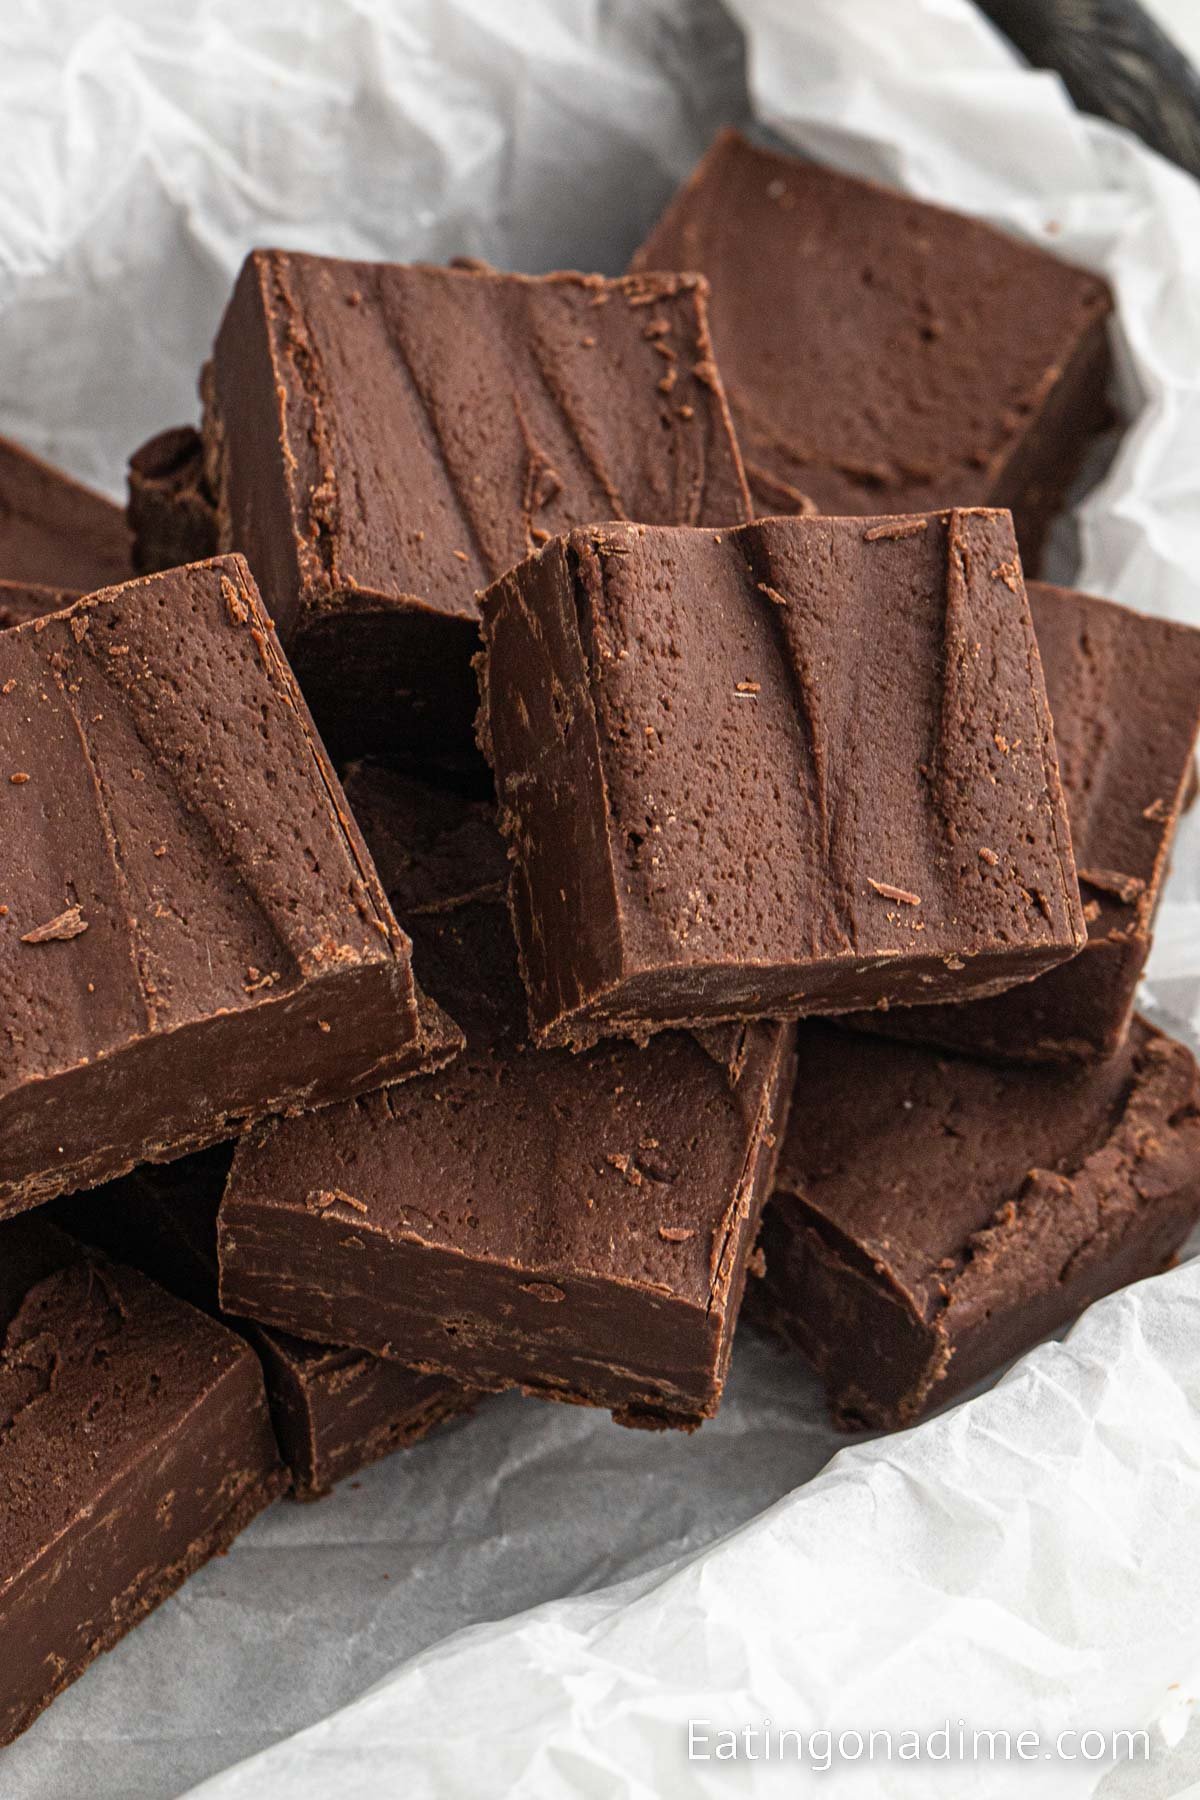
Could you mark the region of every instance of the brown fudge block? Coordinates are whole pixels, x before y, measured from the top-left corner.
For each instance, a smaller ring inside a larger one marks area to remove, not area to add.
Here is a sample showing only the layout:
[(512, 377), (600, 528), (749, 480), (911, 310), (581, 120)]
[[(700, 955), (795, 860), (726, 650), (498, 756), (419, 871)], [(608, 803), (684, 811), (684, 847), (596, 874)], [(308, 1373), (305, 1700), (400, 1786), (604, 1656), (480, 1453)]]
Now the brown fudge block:
[(1088, 935), (1082, 955), (1027, 984), (984, 1001), (854, 1017), (845, 1022), (915, 1041), (935, 1042), (1004, 1061), (1067, 1061), (1111, 1055), (1129, 1027), (1178, 818), (1194, 773), (1194, 750), (1200, 716), (1200, 632), (1181, 624), (1145, 616), (1077, 591), (1030, 583), (1029, 596), (1052, 716)]
[(87, 592), (126, 579), (131, 572), (130, 539), (121, 508), (9, 440), (0, 438), (0, 581)]
[(696, 269), (710, 278), (712, 333), (758, 512), (868, 514), (981, 504), (1011, 508), (1027, 572), (1035, 569), (1047, 524), (1061, 502), (1089, 437), (1106, 419), (1107, 319), (1113, 301), (1104, 281), (965, 216), (752, 144), (733, 130), (719, 136), (634, 259), (633, 267)]
[(287, 1484), (272, 1435), (258, 1361), (242, 1340), (133, 1271), (95, 1257), (39, 1218), (7, 1222), (0, 1231), (0, 1417), (0, 1744), (17, 1737), (52, 1699), (213, 1555), (221, 1551)]
[(1073, 955), (1085, 935), (1037, 650), (1008, 514), (972, 509), (905, 519), (779, 518), (724, 532), (608, 526), (558, 539), (485, 593), (479, 738), (495, 773), (503, 826), (514, 858), (511, 902), (536, 1041), (581, 1046), (602, 1036), (746, 1017), (844, 1012), (865, 1003), (911, 1004), (997, 992)]
[(402, 1076), (433, 1052), (418, 1017), (410, 954), (241, 558), (232, 557), (132, 582), (85, 599), (68, 611), (0, 634), (0, 839), (5, 845), (0, 920), (0, 1215), (228, 1137), (245, 1118), (334, 1099)]
[(749, 517), (749, 499), (708, 339), (704, 282), (689, 275), (607, 280), (570, 273), (527, 278), (486, 269), (354, 263), (274, 251), (255, 251), (241, 272), (204, 380), (206, 457), (223, 546), (246, 553), (322, 733), (335, 755), (418, 749), (425, 759), (475, 758), (470, 728), (477, 699), (469, 662), (479, 642), (475, 592), (548, 536), (575, 524), (616, 516), (653, 522), (729, 524)]
[(6, 630), (64, 609), (82, 596), (75, 590), (64, 590), (41, 584), (0, 580), (0, 630)]
[(248, 1338), (262, 1363), (273, 1428), (297, 1498), (310, 1501), (328, 1493), (335, 1484), (392, 1451), (415, 1443), (444, 1421), (469, 1410), (477, 1397), (457, 1384), (357, 1351), (306, 1341), (221, 1313), (218, 1295), (217, 1213), (234, 1149), (225, 1144), (163, 1166), (146, 1165), (102, 1189), (56, 1202), (48, 1209), (55, 1222), (118, 1261), (140, 1269), (164, 1287)]
[(835, 1416), (842, 1424), (903, 1425), (1026, 1349), (1105, 1293), (1163, 1268), (1200, 1214), (1200, 1078), (1189, 1050), (1138, 1019), (1122, 1048), (1104, 1063), (1068, 1068), (1011, 1069), (815, 1025), (802, 1030), (793, 1111), (762, 1236), (767, 1272), (748, 1297), (748, 1311), (800, 1348), (824, 1377)]
[(151, 573), (214, 556), (219, 549), (215, 503), (205, 477), (202, 439), (192, 426), (179, 426), (157, 433), (134, 453), (129, 462), (127, 516), (134, 566), (138, 573)]
[(485, 1390), (517, 1386), (549, 1398), (607, 1407), (622, 1424), (693, 1428), (718, 1407), (747, 1263), (773, 1169), (782, 1095), (790, 1084), (789, 1030), (772, 1024), (749, 1027), (736, 1057), (713, 1056), (687, 1033), (664, 1034), (645, 1052), (618, 1042), (584, 1055), (531, 1052), (523, 1040), (523, 1001), (498, 873), (504, 868), (500, 841), (479, 810), (394, 775), (359, 768), (347, 786), (395, 904), (414, 936), (435, 991), (454, 1006), (467, 1031), (467, 1051), (446, 1074), (252, 1131), (240, 1142), (219, 1218), (222, 1304), (231, 1311), (310, 1336), (352, 1344)]

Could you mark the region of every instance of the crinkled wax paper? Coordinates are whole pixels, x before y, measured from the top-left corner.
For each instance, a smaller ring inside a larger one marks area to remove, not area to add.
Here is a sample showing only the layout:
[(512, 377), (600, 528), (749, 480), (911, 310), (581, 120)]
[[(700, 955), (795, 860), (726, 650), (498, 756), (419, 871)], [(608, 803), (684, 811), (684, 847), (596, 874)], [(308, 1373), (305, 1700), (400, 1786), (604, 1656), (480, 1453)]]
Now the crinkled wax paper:
[[(207, 1800), (497, 1794), (645, 1796), (766, 1790), (869, 1794), (1180, 1796), (1200, 1774), (1200, 1731), (1184, 1735), (1200, 1652), (1200, 1263), (1095, 1306), (1065, 1343), (1040, 1348), (994, 1389), (905, 1435), (839, 1448), (805, 1368), (743, 1333), (722, 1415), (693, 1439), (623, 1432), (600, 1414), (506, 1397), (310, 1508), (280, 1504), (61, 1699), (0, 1762), (5, 1800), (169, 1800), (201, 1781)], [(153, 1), (11, 0), (0, 14), (0, 91), (8, 152), (0, 162), (0, 426), (116, 492), (126, 452), (154, 428), (195, 415), (194, 381), (239, 259), (255, 241), (398, 259), (470, 253), (531, 271), (565, 264), (616, 271), (720, 122), (748, 118), (747, 73), (759, 122), (819, 157), (978, 213), (1111, 275), (1121, 300), (1119, 402), (1131, 426), (1112, 467), (1078, 510), (1081, 582), (1140, 607), (1200, 619), (1200, 194), (1128, 136), (1075, 116), (1053, 77), (1024, 71), (963, 0), (672, 0), (205, 0), (183, 9)], [(793, 1728), (924, 1730), (960, 1718), (984, 1730), (1153, 1729), (1152, 1766), (1069, 1762), (836, 1765), (827, 1773), (687, 1760), (687, 1719), (737, 1727), (768, 1717)], [(1193, 1036), (1200, 1021), (1200, 818), (1182, 834), (1148, 982), (1155, 1016)]]

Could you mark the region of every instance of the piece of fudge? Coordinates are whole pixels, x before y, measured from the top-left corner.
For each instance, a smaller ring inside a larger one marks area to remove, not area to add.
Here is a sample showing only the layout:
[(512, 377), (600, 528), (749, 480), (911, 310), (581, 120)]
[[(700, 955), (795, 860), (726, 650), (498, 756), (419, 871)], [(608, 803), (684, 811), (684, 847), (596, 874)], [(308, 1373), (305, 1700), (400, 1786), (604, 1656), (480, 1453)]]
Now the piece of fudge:
[(248, 1338), (262, 1362), (273, 1428), (297, 1498), (306, 1501), (322, 1497), (337, 1483), (394, 1450), (412, 1445), (444, 1421), (469, 1410), (477, 1397), (456, 1383), (357, 1351), (309, 1342), (221, 1313), (218, 1294), (217, 1213), (233, 1154), (233, 1145), (221, 1145), (166, 1165), (145, 1165), (100, 1190), (54, 1202), (48, 1212), (57, 1224), (118, 1261), (138, 1268), (172, 1292)]
[(1200, 630), (1144, 615), (1076, 591), (1030, 582), (1029, 597), (1052, 717), (1088, 936), (1084, 953), (1035, 980), (989, 1000), (856, 1016), (844, 1022), (916, 1041), (928, 1041), (1007, 1061), (1067, 1061), (1108, 1056), (1118, 1047), (1132, 1017), (1137, 984), (1150, 949), (1153, 922), (1179, 816), (1194, 774), (1194, 750), (1200, 718)]
[(218, 1220), (222, 1303), (228, 1310), (304, 1335), (351, 1344), (487, 1391), (517, 1386), (545, 1397), (609, 1408), (622, 1424), (693, 1429), (718, 1407), (748, 1260), (774, 1167), (782, 1097), (790, 1088), (790, 1030), (774, 1024), (751, 1026), (737, 1059), (714, 1056), (687, 1033), (663, 1034), (647, 1052), (616, 1042), (582, 1056), (534, 1052), (524, 1042), (524, 1005), (499, 874), (504, 858), (497, 834), (477, 857), (481, 815), (463, 802), (382, 771), (360, 768), (348, 777), (348, 793), (436, 993), (465, 1025), (468, 1049), (444, 1074), (251, 1131), (240, 1143)]
[(0, 1227), (0, 1419), (0, 1744), (15, 1739), (56, 1695), (250, 1522), (287, 1484), (272, 1434), (258, 1360), (243, 1340), (133, 1271), (95, 1256), (40, 1218), (22, 1218)]
[(126, 579), (132, 571), (129, 534), (121, 508), (35, 456), (11, 440), (0, 438), (0, 577), (1, 581), (86, 592)]
[(152, 573), (214, 556), (219, 549), (215, 503), (205, 477), (202, 439), (192, 426), (179, 426), (157, 433), (134, 453), (129, 462), (127, 516), (134, 566), (138, 573)]
[(37, 583), (0, 580), (0, 630), (5, 630), (64, 609), (81, 597), (79, 591), (60, 589)]
[(471, 729), (477, 696), (469, 662), (478, 646), (476, 591), (557, 531), (598, 519), (624, 518), (656, 523), (730, 524), (749, 518), (749, 499), (708, 337), (703, 280), (687, 274), (607, 280), (570, 273), (528, 278), (484, 269), (358, 263), (275, 251), (255, 251), (243, 267), (204, 378), (206, 463), (217, 502), (221, 546), (246, 553), (323, 736), (335, 755), (418, 750), (425, 763), (476, 758)]
[(902, 1426), (1039, 1341), (1104, 1293), (1165, 1267), (1200, 1213), (1200, 1078), (1190, 1051), (1138, 1019), (1117, 1055), (1101, 1063), (1070, 1068), (1004, 1069), (979, 1061), (813, 1025), (802, 1029), (793, 1110), (761, 1239), (766, 1271), (748, 1297), (747, 1312), (805, 1352), (827, 1384), (834, 1416), (844, 1425)]
[(843, 1012), (865, 1004), (912, 1004), (998, 992), (1075, 954), (1085, 939), (1041, 670), (1008, 513), (961, 510), (902, 519), (783, 518), (722, 532), (613, 525), (568, 534), (510, 572), (485, 593), (479, 738), (495, 774), (503, 826), (514, 858), (511, 901), (535, 1041), (549, 1046), (741, 1017)]
[(0, 1215), (232, 1135), (242, 1120), (375, 1088), (455, 1049), (455, 1031), (443, 1020), (450, 1041), (437, 1048), (418, 1012), (409, 951), (241, 557), (230, 557), (130, 582), (82, 600), (71, 609), (0, 634), (0, 1041), (7, 1049), (0, 1081)]
[(633, 268), (696, 269), (710, 278), (712, 333), (758, 513), (872, 514), (980, 504), (1011, 508), (1027, 573), (1035, 569), (1048, 522), (1060, 506), (1089, 438), (1106, 420), (1108, 288), (1103, 281), (975, 220), (804, 161), (757, 147), (730, 129), (720, 135), (634, 258)]

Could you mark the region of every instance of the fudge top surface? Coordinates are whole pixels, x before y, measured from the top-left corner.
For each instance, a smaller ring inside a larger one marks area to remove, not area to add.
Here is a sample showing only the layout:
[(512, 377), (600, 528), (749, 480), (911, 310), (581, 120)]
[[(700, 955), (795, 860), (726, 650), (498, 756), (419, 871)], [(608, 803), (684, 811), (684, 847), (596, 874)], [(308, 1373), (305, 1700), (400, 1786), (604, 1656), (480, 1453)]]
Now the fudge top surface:
[(117, 505), (6, 439), (0, 438), (0, 580), (87, 592), (126, 579), (131, 572), (129, 535), (123, 511)]
[(0, 1593), (58, 1535), (107, 1505), (111, 1484), (176, 1429), (187, 1431), (189, 1413), (235, 1366), (253, 1355), (238, 1337), (134, 1271), (91, 1254), (36, 1216), (5, 1222), (0, 1263), (0, 1422)]
[(591, 520), (614, 517), (678, 523), (730, 524), (751, 516), (741, 466), (708, 339), (704, 281), (687, 273), (606, 279), (567, 272), (534, 278), (473, 268), (361, 263), (267, 250), (252, 252), (241, 273), (205, 379), (209, 448), (236, 547), (246, 551), (285, 636), (293, 628), (296, 608), (409, 601), (439, 612), (476, 618), (475, 591), (552, 534)]
[(396, 970), (398, 1006), (411, 994), (410, 955), (244, 565), (236, 556), (182, 568), (103, 591), (58, 614), (0, 634), (0, 832), (5, 848), (0, 944), (0, 1021), (11, 1048), (0, 1073), (0, 1093), (198, 1019), (271, 1001), (311, 978), (377, 964)]
[[(754, 1026), (746, 1062), (737, 1081), (687, 1033), (664, 1033), (644, 1052), (618, 1042), (581, 1055), (526, 1048), (524, 999), (504, 897), (471, 877), (458, 904), (447, 904), (445, 857), (411, 850), (429, 816), (429, 790), (402, 776), (365, 766), (350, 774), (347, 788), (390, 892), (409, 895), (410, 910), (400, 909), (428, 972), (429, 987), (464, 1026), (468, 1049), (448, 1070), (335, 1107), (255, 1130), (241, 1143), (222, 1214), (222, 1229), (236, 1235), (243, 1206), (305, 1210), (327, 1221), (332, 1238), (375, 1234), (505, 1264), (552, 1282), (555, 1271), (653, 1289), (705, 1308), (721, 1294), (758, 1132), (769, 1081), (787, 1044), (784, 1027)], [(449, 835), (475, 829), (479, 805), (443, 795)], [(488, 876), (497, 864), (493, 843), (477, 873)]]
[(985, 1271), (993, 1236), (999, 1231), (1017, 1255), (1022, 1213), (1034, 1197), (1051, 1199), (1063, 1237), (1064, 1255), (1099, 1224), (1104, 1206), (1136, 1206), (1200, 1180), (1200, 1078), (1191, 1051), (1138, 1018), (1121, 1050), (1106, 1062), (1080, 1067), (1007, 1067), (822, 1025), (802, 1027), (793, 1107), (776, 1177), (776, 1207), (803, 1202), (803, 1217), (831, 1240), (853, 1265), (897, 1284), (927, 1313), (969, 1264), (975, 1280)]
[(729, 532), (613, 526), (560, 539), (497, 583), (484, 596), (487, 667), (486, 724), (517, 849), (573, 733), (595, 736), (605, 819), (580, 821), (578, 831), (606, 831), (612, 893), (596, 900), (615, 912), (627, 969), (674, 963), (748, 965), (881, 955), (965, 955), (1083, 941), (1083, 926), (1035, 641), (1008, 513), (978, 509), (894, 519), (789, 518), (757, 522)]
[(722, 133), (652, 231), (633, 267), (698, 269), (713, 283), (709, 310), (713, 339), (752, 485), (763, 510), (792, 510), (806, 498), (824, 512), (898, 511), (989, 500), (1010, 456), (1088, 330), (1111, 309), (1105, 282), (975, 220), (785, 154), (758, 148), (732, 129)]
[(1132, 921), (1149, 930), (1200, 725), (1200, 630), (1175, 622), (1148, 616), (1077, 591), (1031, 581), (1029, 599), (1046, 682), (1079, 879), (1085, 900), (1098, 910), (1091, 933), (1128, 929)]

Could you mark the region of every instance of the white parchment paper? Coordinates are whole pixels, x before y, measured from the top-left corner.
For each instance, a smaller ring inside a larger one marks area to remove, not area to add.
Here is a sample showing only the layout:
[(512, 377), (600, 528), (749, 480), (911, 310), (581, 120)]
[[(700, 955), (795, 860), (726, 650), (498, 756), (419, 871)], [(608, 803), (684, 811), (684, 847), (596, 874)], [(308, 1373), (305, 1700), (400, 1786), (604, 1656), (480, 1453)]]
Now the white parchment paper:
[[(804, 1367), (743, 1333), (723, 1412), (693, 1440), (621, 1431), (600, 1414), (506, 1397), (310, 1508), (280, 1504), (61, 1699), (0, 1762), (5, 1800), (169, 1800), (207, 1778), (205, 1800), (495, 1794), (636, 1796), (810, 1790), (875, 1795), (1094, 1792), (1102, 1762), (840, 1764), (825, 1772), (687, 1760), (687, 1720), (905, 1731), (950, 1724), (1037, 1731), (1154, 1727), (1155, 1760), (1108, 1776), (1104, 1795), (1181, 1796), (1200, 1775), (1200, 1732), (1182, 1735), (1200, 1666), (1200, 1264), (1093, 1307), (1065, 1345), (1043, 1346), (998, 1387), (915, 1431), (841, 1452)], [(619, 268), (718, 124), (748, 117), (747, 70), (758, 120), (817, 156), (979, 213), (1111, 276), (1121, 303), (1120, 403), (1131, 426), (1112, 469), (1078, 511), (1083, 584), (1146, 609), (1200, 619), (1200, 192), (1128, 137), (1075, 115), (1054, 79), (1022, 70), (964, 0), (660, 0), (196, 0), (184, 9), (152, 0), (10, 0), (0, 12), (0, 427), (117, 492), (128, 449), (161, 425), (195, 415), (194, 381), (241, 255), (255, 242), (399, 259), (473, 253), (516, 268)], [(1156, 1016), (1193, 1036), (1200, 1022), (1200, 817), (1182, 834), (1150, 972)]]

